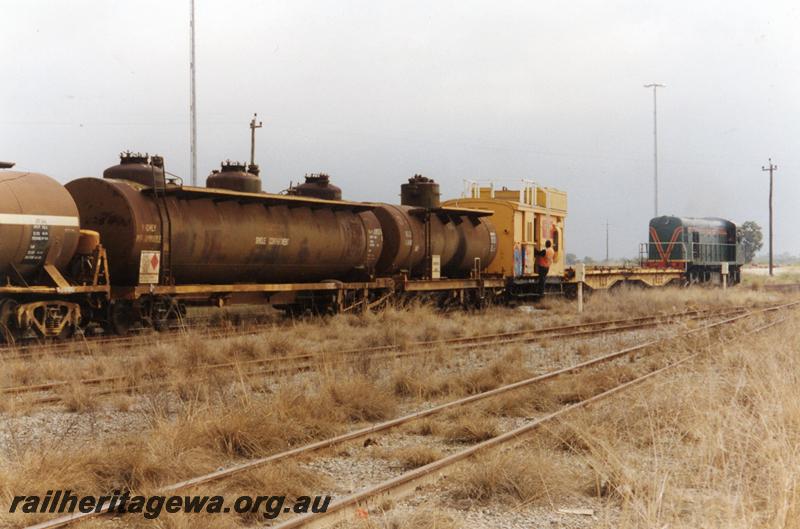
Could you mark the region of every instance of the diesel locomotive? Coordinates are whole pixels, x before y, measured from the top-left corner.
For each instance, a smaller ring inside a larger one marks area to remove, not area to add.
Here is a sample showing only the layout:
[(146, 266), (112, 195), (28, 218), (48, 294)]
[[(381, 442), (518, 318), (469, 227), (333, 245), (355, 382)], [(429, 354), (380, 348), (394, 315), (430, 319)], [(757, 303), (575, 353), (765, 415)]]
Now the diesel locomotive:
[(741, 280), (741, 268), (743, 264), (743, 251), (737, 237), (736, 225), (731, 221), (719, 218), (693, 218), (670, 216), (662, 216), (651, 219), (649, 226), (649, 239), (645, 252), (647, 256), (644, 265), (650, 268), (668, 268), (682, 270), (684, 284), (705, 283), (722, 283), (722, 273), (727, 273), (727, 284), (738, 284)]

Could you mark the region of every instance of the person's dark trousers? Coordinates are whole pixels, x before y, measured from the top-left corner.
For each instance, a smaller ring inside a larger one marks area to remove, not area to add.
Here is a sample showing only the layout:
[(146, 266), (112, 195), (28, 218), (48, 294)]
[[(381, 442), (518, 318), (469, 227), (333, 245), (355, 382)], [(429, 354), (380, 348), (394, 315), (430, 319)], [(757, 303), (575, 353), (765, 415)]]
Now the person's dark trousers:
[(547, 275), (549, 271), (549, 267), (544, 267), (538, 266), (538, 292), (541, 298), (544, 294), (546, 279)]

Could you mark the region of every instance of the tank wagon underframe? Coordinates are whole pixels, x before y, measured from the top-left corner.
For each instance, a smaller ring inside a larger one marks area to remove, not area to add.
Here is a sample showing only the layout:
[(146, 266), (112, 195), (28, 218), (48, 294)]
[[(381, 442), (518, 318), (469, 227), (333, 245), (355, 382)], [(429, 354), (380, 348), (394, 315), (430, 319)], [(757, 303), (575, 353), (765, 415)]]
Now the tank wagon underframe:
[(507, 281), (503, 278), (416, 280), (401, 276), (393, 278), (379, 278), (372, 281), (360, 282), (329, 281), (314, 283), (239, 284), (217, 285), (194, 284), (186, 285), (154, 285), (113, 288), (108, 318), (110, 330), (123, 335), (129, 328), (142, 324), (158, 329), (164, 328), (172, 322), (180, 320), (186, 313), (188, 306), (225, 306), (239, 304), (267, 304), (290, 313), (304, 313), (331, 314), (373, 310), (389, 304), (399, 304), (414, 299), (426, 299), (436, 303), (441, 307), (479, 307), (498, 301), (504, 294)]
[(330, 281), (314, 283), (239, 284), (217, 285), (194, 284), (188, 285), (144, 285), (129, 287), (113, 287), (111, 298), (135, 303), (151, 298), (168, 298), (187, 304), (222, 306), (251, 303), (267, 303), (286, 306), (294, 304), (300, 306), (315, 298), (319, 306), (326, 306), (329, 312), (347, 312), (355, 307), (368, 308), (409, 295), (427, 294), (458, 298), (477, 295), (480, 301), (488, 291), (490, 296), (501, 296), (506, 286), (506, 279), (500, 278), (416, 280), (401, 276), (394, 278), (381, 278), (366, 282), (350, 282)]
[(108, 265), (105, 249), (98, 245), (90, 255), (78, 256), (74, 261), (80, 269), (78, 275), (70, 281), (64, 278), (56, 268), (46, 264), (42, 269), (53, 286), (38, 284), (30, 285), (21, 278), (19, 284), (8, 283), (0, 287), (0, 339), (12, 344), (18, 336), (31, 333), (40, 338), (65, 337), (88, 322), (96, 319), (98, 313), (103, 313), (111, 294)]

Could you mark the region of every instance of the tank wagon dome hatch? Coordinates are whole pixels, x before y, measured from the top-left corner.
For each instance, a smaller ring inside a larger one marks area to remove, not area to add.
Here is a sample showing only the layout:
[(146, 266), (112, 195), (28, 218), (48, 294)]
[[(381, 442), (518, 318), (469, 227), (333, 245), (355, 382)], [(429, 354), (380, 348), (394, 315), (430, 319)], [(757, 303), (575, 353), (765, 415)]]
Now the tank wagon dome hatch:
[(126, 151), (120, 154), (120, 163), (103, 171), (103, 179), (109, 179), (126, 180), (138, 183), (145, 186), (161, 188), (165, 188), (166, 182), (163, 157), (156, 155), (151, 156), (146, 153)]
[(221, 163), (221, 168), (212, 172), (207, 178), (206, 183), (206, 188), (213, 188), (252, 193), (260, 193), (262, 189), (261, 181), (259, 177), (260, 169), (258, 165), (254, 164), (247, 165), (236, 161), (227, 160)]
[(408, 182), (401, 185), (401, 205), (432, 209), (440, 207), (440, 190), (439, 185), (433, 179), (417, 174), (408, 179)]
[(330, 175), (323, 173), (305, 174), (305, 183), (290, 187), (287, 191), (288, 195), (311, 197), (328, 200), (342, 200), (342, 192), (340, 188), (330, 183)]

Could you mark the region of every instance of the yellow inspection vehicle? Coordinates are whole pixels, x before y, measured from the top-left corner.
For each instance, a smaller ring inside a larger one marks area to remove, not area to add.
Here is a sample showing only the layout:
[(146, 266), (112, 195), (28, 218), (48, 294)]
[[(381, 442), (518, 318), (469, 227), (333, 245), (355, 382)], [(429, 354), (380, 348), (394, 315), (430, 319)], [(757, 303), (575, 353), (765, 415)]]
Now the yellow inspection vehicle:
[(548, 283), (560, 284), (565, 272), (565, 249), (564, 232), (567, 209), (567, 196), (565, 192), (552, 188), (539, 186), (532, 181), (522, 181), (513, 187), (501, 186), (494, 183), (467, 182), (464, 197), (444, 202), (443, 206), (489, 210), (494, 212), (490, 219), (497, 233), (497, 255), (488, 266), (486, 273), (499, 275), (508, 278), (509, 294), (519, 297), (535, 296), (537, 276), (535, 265), (535, 252), (544, 248), (547, 240), (551, 241), (556, 254), (548, 275)]

